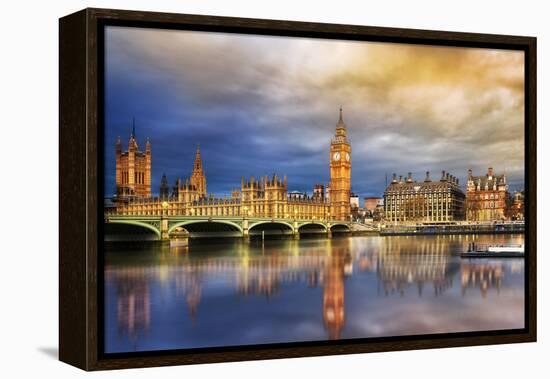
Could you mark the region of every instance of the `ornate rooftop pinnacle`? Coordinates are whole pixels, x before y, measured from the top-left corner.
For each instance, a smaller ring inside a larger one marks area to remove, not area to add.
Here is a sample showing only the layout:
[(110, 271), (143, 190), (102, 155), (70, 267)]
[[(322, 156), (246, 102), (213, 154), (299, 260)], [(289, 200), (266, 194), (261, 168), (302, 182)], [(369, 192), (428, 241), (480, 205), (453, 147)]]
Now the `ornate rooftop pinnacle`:
[(131, 139), (135, 139), (135, 118), (134, 116), (132, 123), (132, 128)]
[(194, 164), (194, 171), (202, 171), (202, 162), (200, 154), (200, 146), (198, 143), (197, 146)]
[(337, 125), (336, 132), (336, 136), (340, 136), (345, 137), (346, 135), (346, 128), (345, 124), (343, 120), (343, 112), (342, 107), (340, 107), (339, 112), (339, 119)]

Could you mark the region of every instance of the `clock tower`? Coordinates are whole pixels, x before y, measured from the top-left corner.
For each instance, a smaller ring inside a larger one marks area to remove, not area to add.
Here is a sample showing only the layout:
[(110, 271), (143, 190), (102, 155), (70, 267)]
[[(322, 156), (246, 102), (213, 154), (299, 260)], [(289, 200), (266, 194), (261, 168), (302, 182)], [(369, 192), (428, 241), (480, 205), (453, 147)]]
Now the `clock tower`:
[(336, 136), (331, 140), (330, 153), (330, 200), (331, 210), (330, 219), (335, 220), (349, 220), (351, 212), (350, 205), (351, 179), (351, 147), (346, 136), (346, 127), (343, 120), (342, 109), (340, 107), (339, 119), (336, 128)]

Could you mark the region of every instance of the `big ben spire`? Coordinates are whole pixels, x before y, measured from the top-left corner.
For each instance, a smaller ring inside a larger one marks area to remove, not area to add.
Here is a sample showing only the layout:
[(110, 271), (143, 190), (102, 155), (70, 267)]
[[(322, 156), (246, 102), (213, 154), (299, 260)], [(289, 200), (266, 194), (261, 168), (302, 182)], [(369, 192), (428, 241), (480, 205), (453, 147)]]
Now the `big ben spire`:
[(345, 128), (345, 124), (343, 120), (343, 111), (342, 106), (340, 106), (339, 113), (339, 120), (337, 125), (340, 127), (340, 126)]
[(331, 218), (337, 220), (348, 220), (351, 212), (350, 207), (351, 177), (351, 147), (346, 136), (346, 127), (343, 118), (343, 114), (342, 107), (340, 107), (338, 123), (336, 125), (336, 130), (335, 137), (332, 139), (330, 149), (330, 190)]
[(346, 137), (346, 126), (343, 120), (343, 112), (342, 107), (340, 107), (339, 112), (339, 118), (338, 122), (336, 126), (336, 137), (344, 141), (345, 141)]

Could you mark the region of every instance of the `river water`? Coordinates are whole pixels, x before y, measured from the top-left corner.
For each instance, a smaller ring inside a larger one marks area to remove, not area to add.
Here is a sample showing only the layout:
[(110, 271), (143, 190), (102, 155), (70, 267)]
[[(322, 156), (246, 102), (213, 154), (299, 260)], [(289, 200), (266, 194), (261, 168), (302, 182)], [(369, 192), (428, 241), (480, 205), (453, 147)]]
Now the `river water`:
[(523, 243), (524, 235), (452, 235), (448, 236), (360, 236), (328, 239), (320, 238), (253, 240), (247, 243), (238, 239), (191, 241), (190, 247), (173, 249), (157, 242), (125, 243), (109, 243), (105, 245), (105, 336), (105, 352), (109, 353), (325, 340), (524, 328), (524, 259), (464, 259), (455, 255), (465, 250), (469, 242), (488, 243)]

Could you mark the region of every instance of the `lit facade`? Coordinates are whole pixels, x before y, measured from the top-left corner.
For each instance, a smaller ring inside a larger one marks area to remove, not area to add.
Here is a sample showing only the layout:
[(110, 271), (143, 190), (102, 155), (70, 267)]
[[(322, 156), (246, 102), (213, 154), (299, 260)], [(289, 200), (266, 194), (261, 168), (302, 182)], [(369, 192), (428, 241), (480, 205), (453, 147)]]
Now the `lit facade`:
[(339, 120), (337, 124), (335, 137), (332, 140), (330, 148), (330, 194), (331, 214), (333, 219), (338, 220), (349, 220), (351, 212), (350, 198), (351, 192), (351, 146), (346, 135), (346, 127), (343, 118), (342, 109), (340, 108)]
[(353, 193), (350, 196), (350, 206), (352, 210), (356, 210), (359, 209), (359, 196)]
[(512, 202), (509, 208), (509, 218), (514, 221), (519, 220), (524, 220), (525, 214), (525, 206), (524, 195), (523, 191), (519, 191), (514, 193), (513, 197)]
[[(191, 176), (184, 180), (178, 178), (170, 193), (165, 175), (161, 180), (160, 196), (153, 198), (149, 195), (135, 197), (128, 201), (118, 202), (116, 207), (108, 211), (121, 215), (143, 215), (147, 216), (172, 215), (205, 216), (209, 217), (220, 216), (229, 216), (271, 218), (306, 219), (323, 221), (334, 220), (342, 220), (346, 221), (350, 219), (351, 160), (351, 148), (346, 136), (346, 131), (341, 111), (336, 129), (336, 136), (330, 143), (330, 182), (326, 192), (323, 185), (315, 184), (312, 196), (302, 193), (287, 192), (287, 178), (278, 176), (242, 179), (240, 189), (233, 190), (230, 197), (219, 198), (207, 193), (207, 184), (199, 148), (197, 147)], [(150, 168), (150, 146), (148, 142), (149, 162)], [(328, 193), (330, 187), (330, 198)]]
[(383, 205), (383, 198), (379, 197), (365, 197), (364, 200), (365, 204), (365, 208), (367, 211), (374, 212), (377, 208), (379, 206)]
[(440, 181), (432, 181), (427, 171), (425, 180), (421, 182), (413, 180), (411, 173), (404, 179), (401, 175), (398, 180), (396, 174), (384, 193), (384, 213), (386, 222), (444, 222), (460, 220), (464, 220), (464, 206), (465, 196), (459, 185), (459, 179), (443, 171)]
[(115, 175), (117, 199), (122, 200), (137, 198), (147, 198), (151, 197), (151, 144), (147, 139), (145, 152), (140, 151), (135, 136), (135, 127), (134, 127), (128, 143), (128, 150), (123, 152), (120, 137), (118, 137), (115, 145), (116, 173)]
[(170, 200), (180, 203), (186, 204), (199, 201), (205, 199), (207, 195), (206, 190), (206, 176), (204, 172), (200, 152), (200, 148), (197, 146), (193, 168), (191, 176), (184, 180), (178, 178), (172, 190), (172, 195)]
[(508, 191), (508, 186), (505, 174), (497, 175), (494, 174), (493, 168), (489, 168), (486, 175), (478, 176), (473, 176), (471, 168), (468, 172), (466, 199), (466, 216), (469, 221), (498, 221), (507, 219), (507, 205), (510, 199), (510, 195)]

